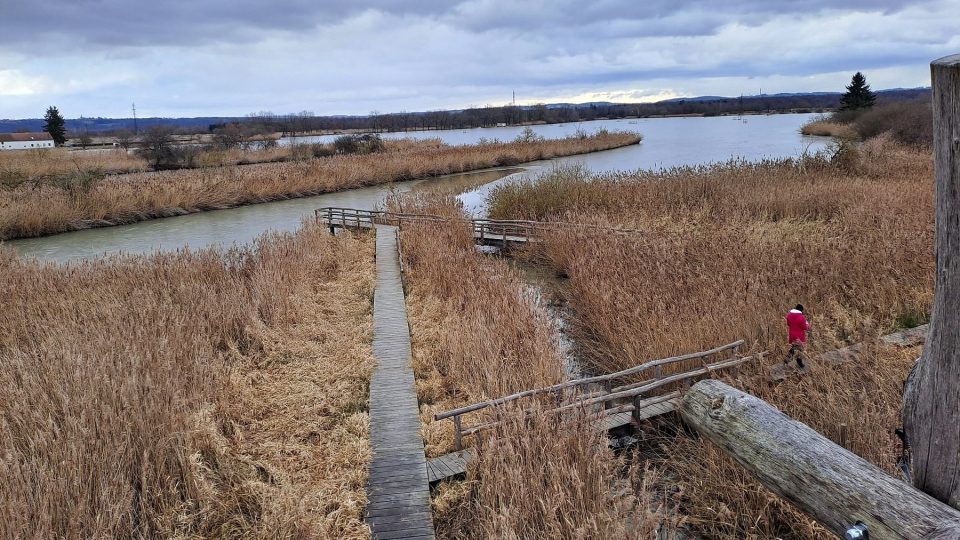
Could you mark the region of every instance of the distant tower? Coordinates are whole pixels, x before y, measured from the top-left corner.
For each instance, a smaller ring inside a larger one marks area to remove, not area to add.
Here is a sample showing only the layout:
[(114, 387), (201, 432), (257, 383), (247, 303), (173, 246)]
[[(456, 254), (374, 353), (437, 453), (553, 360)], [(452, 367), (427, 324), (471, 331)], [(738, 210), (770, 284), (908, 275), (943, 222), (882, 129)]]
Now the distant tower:
[(134, 134), (138, 134), (138, 129), (136, 112), (135, 103), (132, 103), (133, 120), (134, 124)]
[(512, 105), (515, 106), (516, 104), (515, 93), (515, 89), (512, 94)]

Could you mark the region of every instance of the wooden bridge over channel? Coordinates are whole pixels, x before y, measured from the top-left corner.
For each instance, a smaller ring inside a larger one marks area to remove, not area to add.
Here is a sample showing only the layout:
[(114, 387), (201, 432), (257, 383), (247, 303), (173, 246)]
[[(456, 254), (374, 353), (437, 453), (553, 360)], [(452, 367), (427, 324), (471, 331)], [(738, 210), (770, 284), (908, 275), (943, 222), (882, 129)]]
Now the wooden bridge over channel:
[(315, 218), (318, 223), (328, 227), (332, 233), (341, 228), (354, 229), (371, 229), (379, 225), (401, 227), (405, 224), (416, 224), (433, 223), (437, 224), (458, 223), (471, 227), (476, 244), (503, 247), (533, 243), (541, 240), (544, 235), (552, 231), (590, 230), (613, 234), (634, 234), (642, 232), (637, 230), (586, 224), (521, 220), (472, 219), (424, 214), (394, 212), (379, 210), (367, 210), (337, 207), (324, 207), (315, 210)]

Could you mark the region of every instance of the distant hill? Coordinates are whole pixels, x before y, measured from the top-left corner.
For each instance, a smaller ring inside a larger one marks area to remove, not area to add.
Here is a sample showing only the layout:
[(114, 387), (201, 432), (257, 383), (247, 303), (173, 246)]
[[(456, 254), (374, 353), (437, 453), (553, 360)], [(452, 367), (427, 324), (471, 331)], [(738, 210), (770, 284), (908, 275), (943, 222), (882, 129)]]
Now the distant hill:
[[(194, 118), (138, 118), (136, 122), (138, 129), (145, 129), (157, 125), (167, 125), (188, 129), (199, 128), (206, 131), (210, 125), (215, 124), (243, 120), (243, 117), (198, 117)], [(104, 132), (125, 129), (134, 130), (134, 118), (79, 118), (77, 119), (66, 119), (66, 129), (71, 132), (79, 132), (85, 129), (90, 132)], [(44, 122), (42, 118), (18, 119), (14, 120), (0, 119), (0, 132), (10, 132), (41, 131)]]
[[(739, 99), (748, 100), (790, 98), (824, 98), (828, 99), (835, 98), (839, 104), (840, 92), (799, 92), (793, 93), (762, 94), (738, 96), (703, 96), (684, 98), (674, 98), (657, 102), (658, 103), (701, 102), (720, 102)], [(931, 87), (919, 87), (915, 88), (898, 88), (875, 91), (880, 100), (902, 101), (925, 97), (930, 97)]]
[[(452, 110), (385, 114), (374, 116), (332, 115), (328, 116), (280, 115), (252, 117), (138, 118), (135, 125), (141, 130), (157, 125), (168, 125), (185, 131), (205, 132), (228, 123), (240, 122), (258, 126), (262, 129), (295, 133), (325, 130), (359, 130), (392, 131), (418, 129), (454, 129), (495, 126), (501, 124), (553, 123), (608, 118), (639, 117), (674, 115), (715, 115), (745, 112), (813, 112), (836, 109), (839, 105), (840, 92), (804, 92), (727, 97), (721, 96), (701, 96), (663, 100), (655, 103), (618, 103), (602, 101), (583, 103), (557, 103), (533, 105), (492, 107)], [(65, 120), (68, 132), (76, 133), (84, 131), (98, 133), (134, 129), (134, 120), (130, 118), (80, 118)], [(877, 91), (878, 103), (928, 99), (931, 91), (929, 87), (917, 88), (899, 88)], [(43, 119), (0, 119), (0, 132), (42, 131)]]

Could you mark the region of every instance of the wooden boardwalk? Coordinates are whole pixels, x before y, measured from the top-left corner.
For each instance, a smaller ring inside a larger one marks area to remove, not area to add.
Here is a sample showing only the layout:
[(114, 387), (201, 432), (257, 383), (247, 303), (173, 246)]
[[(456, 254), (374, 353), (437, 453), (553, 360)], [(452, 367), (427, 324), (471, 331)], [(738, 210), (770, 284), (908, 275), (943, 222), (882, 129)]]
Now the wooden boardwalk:
[(373, 352), (378, 364), (371, 380), (369, 396), (370, 436), (374, 455), (369, 467), (367, 520), (374, 539), (433, 539), (434, 535), (427, 470), (423, 444), (419, 431), (420, 425), (419, 411), (411, 362), (411, 347), (401, 275), (395, 227), (377, 225), (376, 230), (376, 253), (377, 279), (374, 302), (374, 329)]

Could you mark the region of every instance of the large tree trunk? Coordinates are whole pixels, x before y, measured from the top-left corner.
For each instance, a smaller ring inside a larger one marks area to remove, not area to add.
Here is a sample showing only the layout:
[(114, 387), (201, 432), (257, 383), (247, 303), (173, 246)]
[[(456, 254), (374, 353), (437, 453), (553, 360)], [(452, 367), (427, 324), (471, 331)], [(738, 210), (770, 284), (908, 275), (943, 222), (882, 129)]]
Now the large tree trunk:
[(960, 54), (934, 61), (931, 65), (933, 93), (933, 111), (936, 190), (936, 260), (935, 293), (928, 336), (922, 358), (911, 374), (904, 395), (903, 421), (907, 439), (912, 449), (912, 478), (915, 486), (956, 508), (960, 507)]
[(835, 444), (803, 423), (793, 420), (766, 402), (715, 380), (705, 380), (694, 385), (682, 399), (679, 412), (686, 423), (721, 448), (769, 489), (788, 500), (839, 536), (859, 521), (867, 525), (871, 539), (960, 539), (960, 512), (890, 476), (869, 462)]

